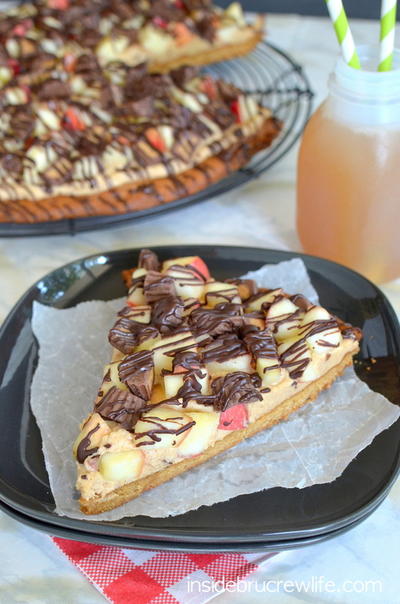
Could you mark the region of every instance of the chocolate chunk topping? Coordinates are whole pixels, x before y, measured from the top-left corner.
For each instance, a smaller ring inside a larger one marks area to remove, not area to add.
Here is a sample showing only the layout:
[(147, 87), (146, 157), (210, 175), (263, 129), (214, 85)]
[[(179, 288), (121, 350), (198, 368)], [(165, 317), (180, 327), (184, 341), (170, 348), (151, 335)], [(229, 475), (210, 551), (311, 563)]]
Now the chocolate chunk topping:
[(200, 369), (201, 363), (200, 359), (197, 353), (192, 351), (183, 351), (176, 353), (173, 359), (173, 370), (177, 369), (178, 367), (183, 369), (186, 371), (196, 371), (196, 372)]
[(145, 275), (144, 286), (144, 292), (147, 302), (151, 304), (164, 297), (169, 296), (176, 296), (175, 284), (172, 278), (155, 271), (151, 270)]
[(152, 251), (144, 248), (140, 251), (138, 263), (138, 267), (146, 269), (148, 271), (153, 271), (158, 272), (160, 268), (160, 263), (158, 258), (156, 254)]
[(162, 335), (170, 334), (183, 324), (183, 313), (184, 305), (181, 299), (171, 296), (167, 296), (156, 301), (153, 306), (152, 313), (152, 322), (159, 330)]
[(234, 333), (243, 323), (243, 318), (240, 314), (240, 306), (236, 304), (231, 304), (218, 304), (215, 308), (209, 309), (204, 307), (193, 310), (189, 318), (189, 323), (196, 335), (207, 333), (212, 336), (218, 336), (227, 333)]
[(278, 355), (276, 343), (270, 330), (268, 329), (260, 330), (256, 327), (249, 325), (244, 328), (241, 334), (248, 350), (256, 358), (263, 358), (276, 359)]
[(223, 362), (229, 359), (242, 355), (246, 353), (246, 349), (242, 341), (234, 334), (226, 334), (218, 337), (204, 348), (202, 352), (202, 359), (203, 363), (206, 363), (214, 361), (219, 362)]
[(69, 99), (71, 92), (68, 84), (58, 79), (49, 79), (38, 86), (38, 92), (37, 92), (39, 100), (64, 99)]
[(198, 75), (199, 69), (195, 67), (189, 66), (183, 66), (170, 72), (170, 75), (173, 81), (177, 86), (182, 88), (184, 85)]
[(215, 37), (216, 29), (215, 21), (212, 15), (205, 15), (201, 20), (196, 23), (196, 27), (201, 36), (208, 40), (209, 42), (213, 42)]
[(118, 372), (121, 381), (126, 384), (133, 394), (145, 401), (150, 400), (153, 383), (153, 355), (152, 351), (139, 351), (127, 356), (118, 366)]
[(177, 4), (169, 2), (165, 2), (165, 0), (153, 0), (150, 4), (150, 10), (149, 12), (152, 16), (160, 18), (167, 22), (172, 21), (176, 21), (180, 19), (184, 16), (184, 12)]
[(121, 390), (114, 386), (107, 393), (96, 405), (95, 410), (105, 419), (111, 420), (121, 424), (121, 427), (127, 430), (132, 430), (140, 416), (140, 412), (145, 408), (145, 401), (141, 398), (135, 395), (129, 390)]
[(6, 154), (2, 159), (1, 162), (3, 167), (5, 171), (15, 174), (19, 173), (22, 169), (22, 162), (20, 158), (18, 156), (10, 154)]
[(249, 374), (242, 372), (234, 372), (218, 378), (213, 381), (211, 387), (212, 391), (216, 396), (214, 404), (214, 408), (219, 411), (223, 411), (237, 404), (254, 402), (258, 400), (262, 400), (262, 396), (257, 389), (261, 384), (261, 380), (257, 374)]
[(297, 294), (290, 297), (290, 300), (304, 312), (308, 310), (313, 306), (311, 302), (304, 297), (304, 296), (300, 294)]
[(232, 125), (235, 121), (235, 117), (233, 113), (230, 108), (223, 105), (220, 105), (212, 109), (214, 109), (211, 114), (210, 107), (209, 110), (211, 116), (221, 128), (225, 129)]
[(86, 458), (96, 453), (99, 447), (94, 447), (89, 449), (91, 442), (91, 436), (100, 428), (100, 424), (97, 424), (93, 429), (89, 431), (85, 437), (81, 440), (77, 448), (77, 459), (79, 463), (83, 463)]
[(124, 317), (121, 317), (115, 324), (109, 333), (109, 341), (112, 346), (119, 350), (124, 354), (130, 354), (136, 346), (147, 339), (154, 338), (160, 333), (158, 331), (154, 326), (141, 324)]

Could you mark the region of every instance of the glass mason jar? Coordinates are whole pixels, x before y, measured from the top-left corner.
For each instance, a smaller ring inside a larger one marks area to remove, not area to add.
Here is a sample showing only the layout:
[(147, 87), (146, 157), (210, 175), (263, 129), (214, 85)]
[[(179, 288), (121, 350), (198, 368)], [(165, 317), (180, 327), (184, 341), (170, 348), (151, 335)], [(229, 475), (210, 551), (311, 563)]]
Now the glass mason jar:
[(360, 46), (358, 51), (363, 70), (352, 69), (340, 58), (329, 81), (329, 95), (309, 120), (303, 136), (299, 154), (297, 178), (297, 226), (300, 239), (306, 252), (327, 258), (351, 267), (378, 283), (400, 276), (400, 50), (394, 52), (393, 71), (377, 73), (378, 47)]

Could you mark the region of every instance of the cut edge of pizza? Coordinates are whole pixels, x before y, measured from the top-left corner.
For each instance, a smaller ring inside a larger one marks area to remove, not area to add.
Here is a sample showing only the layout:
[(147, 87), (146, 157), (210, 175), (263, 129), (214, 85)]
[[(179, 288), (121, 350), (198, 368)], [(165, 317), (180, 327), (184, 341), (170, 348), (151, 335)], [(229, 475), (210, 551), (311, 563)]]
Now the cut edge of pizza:
[(83, 423), (73, 448), (76, 459), (81, 510), (87, 514), (103, 513), (137, 497), (143, 492), (195, 467), (262, 430), (282, 421), (329, 386), (352, 362), (352, 357), (358, 352), (361, 332), (300, 295), (289, 295), (280, 288), (270, 289), (258, 288), (254, 281), (247, 279), (219, 281), (212, 278), (206, 265), (200, 257), (182, 257), (161, 262), (151, 250), (141, 250), (137, 268), (123, 273), (129, 289), (127, 300), (108, 336), (113, 349), (112, 361), (106, 366), (93, 411)]

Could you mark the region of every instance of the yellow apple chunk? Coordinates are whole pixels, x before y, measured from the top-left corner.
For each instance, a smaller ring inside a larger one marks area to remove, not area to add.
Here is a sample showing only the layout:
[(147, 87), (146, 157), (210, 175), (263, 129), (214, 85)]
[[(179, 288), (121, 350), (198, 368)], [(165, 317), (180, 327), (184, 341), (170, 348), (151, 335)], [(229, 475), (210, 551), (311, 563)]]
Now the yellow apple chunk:
[(135, 480), (140, 476), (143, 467), (144, 459), (144, 453), (139, 449), (132, 449), (134, 450), (115, 452), (116, 453), (106, 452), (100, 457), (99, 470), (103, 478), (106, 480), (117, 482), (127, 482)]

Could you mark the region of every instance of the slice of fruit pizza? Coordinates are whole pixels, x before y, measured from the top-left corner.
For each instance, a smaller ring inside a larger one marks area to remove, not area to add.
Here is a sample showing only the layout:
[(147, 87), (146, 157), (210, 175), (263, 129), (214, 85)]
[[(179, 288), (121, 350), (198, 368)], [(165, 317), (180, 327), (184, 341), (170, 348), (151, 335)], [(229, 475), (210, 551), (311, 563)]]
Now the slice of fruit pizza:
[(352, 361), (352, 357), (359, 349), (360, 330), (342, 322), (320, 306), (312, 304), (301, 295), (288, 295), (281, 289), (259, 289), (252, 280), (215, 281), (201, 257), (177, 258), (160, 263), (154, 252), (142, 249), (137, 268), (124, 274), (129, 286), (128, 298), (108, 336), (113, 349), (112, 361), (106, 366), (93, 411), (83, 423), (74, 446), (78, 475), (77, 483), (82, 511), (88, 514), (99, 513), (116, 507), (231, 447), (246, 438), (284, 419), (330, 385)]
[(209, 0), (37, 0), (30, 3), (25, 3), (0, 14), (0, 31), (6, 50), (17, 63), (19, 58), (29, 55), (33, 61), (44, 52), (50, 55), (60, 56), (68, 51), (89, 53), (97, 57), (102, 66), (115, 62), (123, 62), (131, 67), (147, 61), (152, 71), (165, 72), (182, 65), (202, 65), (243, 55), (251, 51), (262, 38), (264, 19), (260, 16), (251, 24), (246, 23), (241, 6), (237, 1), (224, 9), (215, 6)]

